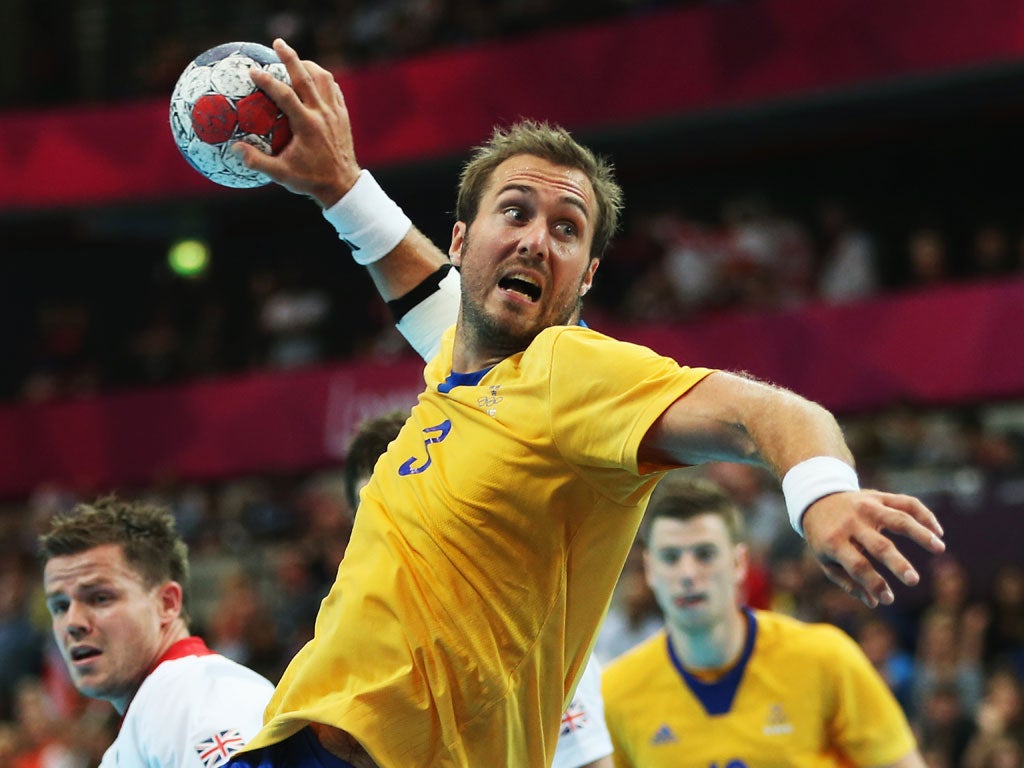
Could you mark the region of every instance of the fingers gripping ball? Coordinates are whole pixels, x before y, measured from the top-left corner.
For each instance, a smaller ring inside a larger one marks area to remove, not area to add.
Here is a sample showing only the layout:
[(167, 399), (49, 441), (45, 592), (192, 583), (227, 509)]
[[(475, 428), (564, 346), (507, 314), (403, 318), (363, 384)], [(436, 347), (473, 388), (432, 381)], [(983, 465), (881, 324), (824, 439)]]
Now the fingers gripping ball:
[(253, 84), (249, 70), (255, 67), (262, 68), (277, 79), (290, 84), (290, 79), (284, 66), (271, 48), (255, 43), (235, 42), (217, 46), (196, 57), (181, 74), (173, 91), (170, 104), (170, 127), (176, 145), (191, 165), (203, 175), (221, 185), (237, 188), (259, 187), (271, 182), (267, 176), (247, 168), (228, 151), (235, 141), (244, 141), (269, 154), (279, 153), (292, 138), (287, 119), (273, 102)]

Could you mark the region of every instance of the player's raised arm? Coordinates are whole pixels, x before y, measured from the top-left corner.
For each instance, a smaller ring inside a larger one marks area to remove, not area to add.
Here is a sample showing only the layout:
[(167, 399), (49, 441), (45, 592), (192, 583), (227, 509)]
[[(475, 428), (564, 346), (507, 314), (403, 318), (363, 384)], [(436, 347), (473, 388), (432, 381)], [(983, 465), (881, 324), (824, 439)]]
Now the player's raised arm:
[(324, 210), (324, 215), (337, 229), (340, 237), (352, 250), (354, 259), (367, 268), (383, 298), (388, 301), (402, 297), (449, 262), (447, 256), (414, 227), (398, 206), (384, 193), (368, 171), (361, 169), (357, 161), (348, 110), (343, 93), (331, 73), (314, 62), (300, 59), (295, 51), (282, 40), (276, 39), (272, 45), (290, 75), (291, 86), (257, 70), (252, 71), (253, 82), (268, 95), (287, 116), (292, 132), (291, 142), (278, 154), (271, 157), (241, 142), (233, 149), (248, 168), (260, 171), (293, 193), (312, 197)]
[(876, 563), (882, 566), (907, 585), (917, 584), (919, 575), (885, 532), (905, 536), (932, 553), (943, 552), (942, 529), (933, 513), (915, 497), (860, 489), (852, 458), (835, 418), (826, 409), (791, 392), (742, 376), (717, 371), (702, 381), (666, 410), (650, 429), (641, 446), (640, 460), (694, 464), (719, 460), (758, 463), (768, 467), (781, 479), (793, 527), (805, 538), (828, 576), (837, 584), (872, 607), (893, 602), (892, 592)]

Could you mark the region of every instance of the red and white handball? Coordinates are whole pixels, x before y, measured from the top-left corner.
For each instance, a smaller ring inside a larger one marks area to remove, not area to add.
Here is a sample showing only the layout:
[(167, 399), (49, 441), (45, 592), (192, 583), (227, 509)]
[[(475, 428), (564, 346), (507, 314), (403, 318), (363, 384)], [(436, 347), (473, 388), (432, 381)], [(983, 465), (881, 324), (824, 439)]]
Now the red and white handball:
[(208, 179), (225, 186), (237, 188), (259, 187), (271, 182), (267, 176), (247, 168), (228, 150), (234, 142), (244, 141), (269, 154), (277, 154), (292, 138), (287, 119), (273, 102), (253, 84), (249, 70), (259, 67), (285, 83), (291, 83), (288, 73), (275, 52), (267, 46), (245, 42), (234, 42), (216, 46), (196, 57), (181, 74), (173, 91), (170, 104), (170, 125), (175, 143), (192, 166)]

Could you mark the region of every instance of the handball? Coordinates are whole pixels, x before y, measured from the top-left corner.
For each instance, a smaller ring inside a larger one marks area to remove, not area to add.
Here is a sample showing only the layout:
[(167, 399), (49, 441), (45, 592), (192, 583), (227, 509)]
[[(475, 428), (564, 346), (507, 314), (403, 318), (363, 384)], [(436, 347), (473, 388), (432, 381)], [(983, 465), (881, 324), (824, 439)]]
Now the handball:
[(214, 47), (197, 56), (183, 71), (174, 88), (170, 103), (170, 126), (175, 143), (188, 162), (205, 177), (226, 187), (249, 188), (267, 185), (271, 180), (263, 174), (248, 169), (229, 150), (233, 143), (243, 140), (268, 154), (278, 154), (292, 137), (287, 119), (273, 102), (253, 84), (249, 71), (258, 66), (279, 80), (290, 84), (290, 79), (284, 66), (271, 48), (256, 43), (234, 42)]

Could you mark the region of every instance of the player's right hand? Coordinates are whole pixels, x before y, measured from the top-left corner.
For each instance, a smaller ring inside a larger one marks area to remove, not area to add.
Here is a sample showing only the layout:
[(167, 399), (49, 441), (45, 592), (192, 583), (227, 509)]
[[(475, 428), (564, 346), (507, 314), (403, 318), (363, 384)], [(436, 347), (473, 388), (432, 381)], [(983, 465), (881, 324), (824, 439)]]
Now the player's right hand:
[(342, 91), (330, 72), (312, 61), (300, 60), (296, 52), (281, 39), (276, 39), (272, 46), (289, 73), (292, 85), (281, 82), (261, 71), (252, 70), (253, 82), (271, 98), (288, 118), (292, 134), (291, 140), (279, 154), (273, 156), (265, 154), (240, 141), (232, 147), (246, 167), (263, 173), (293, 193), (309, 196), (325, 208), (332, 206), (353, 186), (361, 171), (356, 160), (349, 116)]

